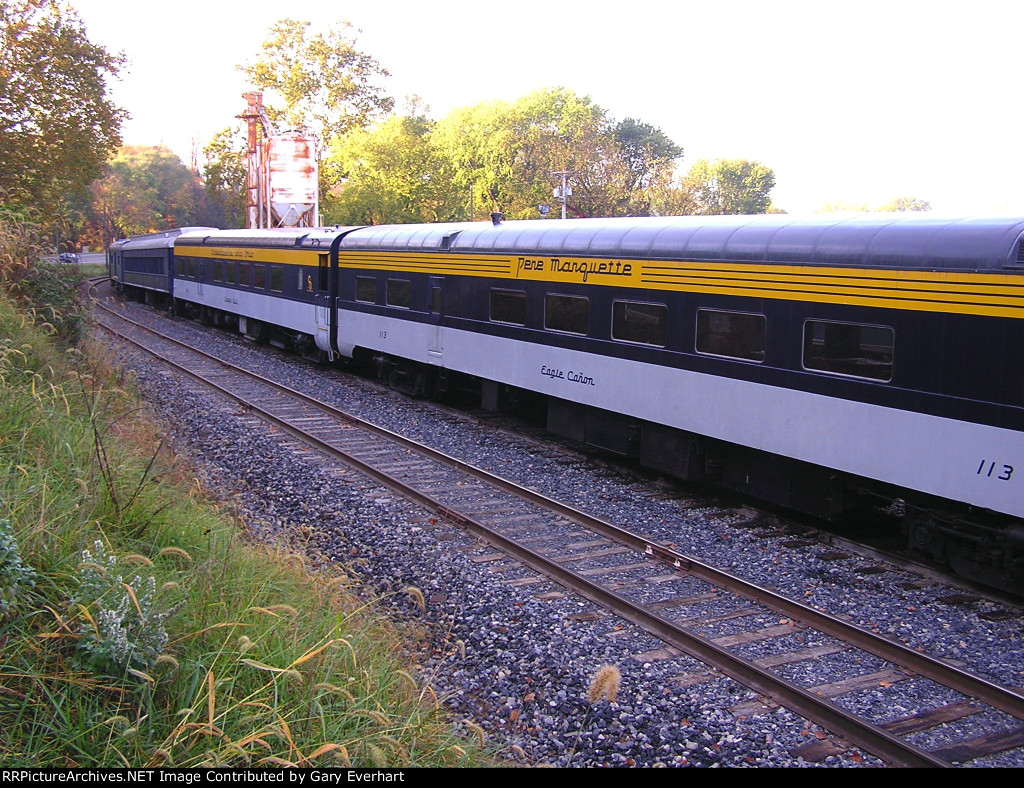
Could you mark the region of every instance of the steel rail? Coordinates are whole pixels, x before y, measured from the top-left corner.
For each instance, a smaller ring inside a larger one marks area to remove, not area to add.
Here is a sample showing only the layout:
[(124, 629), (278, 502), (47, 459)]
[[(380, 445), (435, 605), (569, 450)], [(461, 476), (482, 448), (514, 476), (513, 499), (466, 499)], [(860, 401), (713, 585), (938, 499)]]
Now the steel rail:
[[(112, 328), (99, 325), (217, 391), (290, 434), (339, 459), (450, 522), (458, 524), (594, 602), (608, 608), (688, 654), (709, 663), (746, 686), (773, 697), (783, 705), (894, 764), (909, 766), (947, 766), (951, 764), (847, 713), (834, 704), (800, 688), (639, 606), (513, 541), (389, 475), (311, 435), (253, 403)], [(1024, 719), (1024, 697), (871, 633), (646, 540), (642, 537), (407, 438), (348, 414), (305, 394), (266, 379), (112, 312), (118, 317), (175, 344), (290, 395), (346, 421), (365, 428), (548, 509), (599, 532), (653, 558), (723, 588), (766, 605), (794, 619), (935, 680), (958, 691)]]

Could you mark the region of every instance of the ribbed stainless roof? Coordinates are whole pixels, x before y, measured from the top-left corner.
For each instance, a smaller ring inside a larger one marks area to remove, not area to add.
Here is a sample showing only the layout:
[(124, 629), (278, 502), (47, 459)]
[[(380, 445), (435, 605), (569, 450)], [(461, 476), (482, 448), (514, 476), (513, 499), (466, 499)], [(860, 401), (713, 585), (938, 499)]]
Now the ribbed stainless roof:
[(278, 228), (218, 230), (210, 228), (200, 228), (201, 231), (182, 234), (179, 240), (180, 245), (196, 246), (242, 246), (282, 248), (329, 248), (332, 242), (341, 234), (346, 233), (358, 228), (352, 227), (331, 226), (319, 228)]
[(133, 236), (129, 238), (111, 243), (110, 248), (114, 250), (129, 251), (145, 249), (157, 249), (166, 248), (174, 245), (176, 239), (185, 233), (198, 232), (216, 232), (216, 228), (202, 227), (184, 227), (155, 233)]
[(1017, 264), (1024, 227), (1024, 218), (943, 218), (924, 213), (875, 213), (797, 217), (783, 214), (750, 216), (678, 217), (511, 221), (496, 226), (489, 222), (424, 225), (394, 225), (364, 228), (348, 234), (341, 243), (342, 250), (437, 250), (443, 248), (446, 237), (451, 252), (489, 252), (518, 255), (569, 255), (605, 258), (628, 257), (642, 259), (794, 263), (843, 266), (973, 270), (998, 269)]
[(181, 236), (178, 241), (179, 245), (221, 246), (295, 247), (299, 241), (311, 232), (311, 228), (284, 228), (282, 229), (257, 229), (211, 230), (207, 232), (192, 232)]

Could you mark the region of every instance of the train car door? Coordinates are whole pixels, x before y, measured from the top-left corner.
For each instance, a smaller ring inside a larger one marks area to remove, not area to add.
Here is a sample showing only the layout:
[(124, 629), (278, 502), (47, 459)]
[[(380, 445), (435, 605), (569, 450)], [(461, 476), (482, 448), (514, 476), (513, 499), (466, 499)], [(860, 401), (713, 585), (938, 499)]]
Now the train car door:
[(443, 293), (444, 277), (432, 277), (430, 279), (430, 306), (428, 315), (429, 333), (427, 355), (428, 363), (443, 367), (443, 345), (441, 324), (443, 316), (443, 306), (444, 302)]
[(123, 288), (123, 268), (122, 251), (108, 250), (108, 272), (112, 282), (116, 283), (116, 287), (120, 293)]
[(318, 264), (314, 296), (315, 330), (315, 341), (318, 349), (331, 354), (330, 320), (331, 314), (330, 275), (330, 254), (325, 252), (318, 255)]
[(203, 290), (204, 262), (201, 258), (196, 261), (196, 281), (195, 279), (197, 297), (201, 298), (203, 295)]

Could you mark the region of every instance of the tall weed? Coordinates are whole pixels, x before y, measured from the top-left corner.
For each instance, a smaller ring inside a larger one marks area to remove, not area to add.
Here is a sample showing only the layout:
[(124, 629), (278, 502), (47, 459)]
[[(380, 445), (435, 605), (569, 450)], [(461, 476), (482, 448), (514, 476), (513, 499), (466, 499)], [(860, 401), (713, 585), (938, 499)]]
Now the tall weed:
[(53, 261), (44, 239), (44, 228), (30, 210), (20, 208), (16, 210), (3, 205), (0, 198), (0, 284), (8, 292), (21, 298), (32, 308), (40, 323), (46, 325), (66, 344), (73, 344), (81, 338), (84, 327), (84, 319), (74, 287), (80, 276), (77, 268)]
[(129, 392), (130, 382), (119, 371), (108, 371), (87, 352), (60, 349), (37, 317), (19, 310), (11, 299), (0, 294), (0, 516), (7, 523), (0, 537), (0, 583), (6, 603), (0, 611), (0, 744), (5, 766), (162, 766), (350, 765), (433, 766), (481, 763), (480, 744), (452, 732), (428, 683), (419, 687), (398, 656), (406, 651), (400, 631), (381, 618), (369, 594), (349, 595), (337, 569), (312, 572), (303, 556), (282, 547), (249, 544), (236, 523), (211, 507), (183, 464), (168, 453)]

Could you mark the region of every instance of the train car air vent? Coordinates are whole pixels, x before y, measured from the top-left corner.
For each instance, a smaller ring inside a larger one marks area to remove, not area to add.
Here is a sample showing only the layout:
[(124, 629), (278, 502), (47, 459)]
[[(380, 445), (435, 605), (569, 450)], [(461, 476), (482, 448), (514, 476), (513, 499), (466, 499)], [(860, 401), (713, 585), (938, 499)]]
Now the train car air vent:
[(446, 251), (450, 250), (451, 244), (457, 237), (461, 232), (461, 230), (444, 236), (441, 241), (439, 249), (442, 251)]

